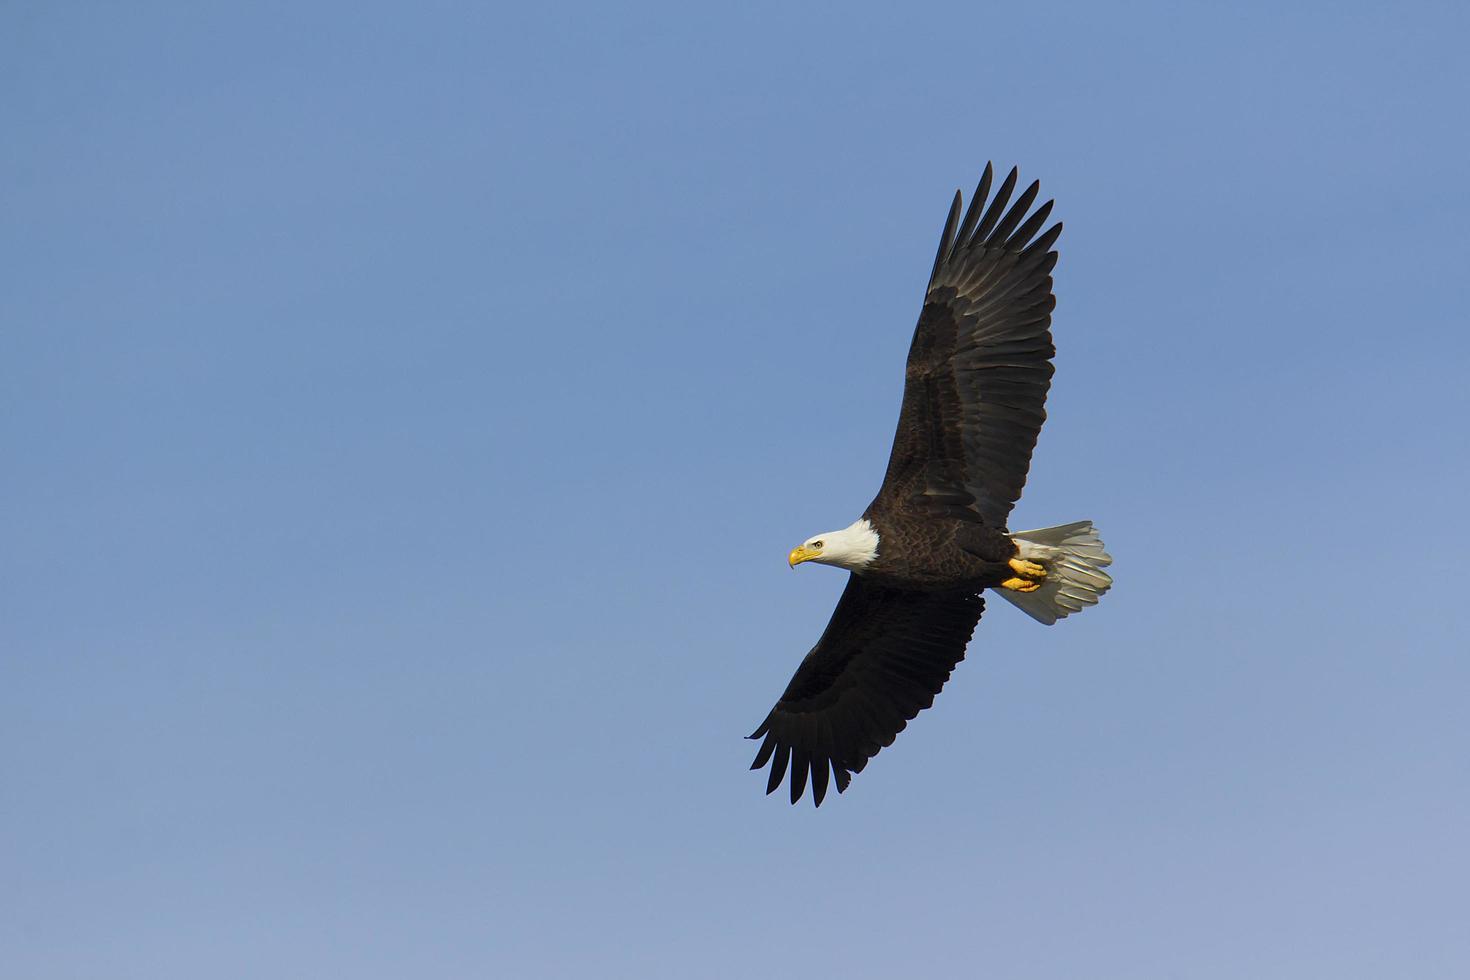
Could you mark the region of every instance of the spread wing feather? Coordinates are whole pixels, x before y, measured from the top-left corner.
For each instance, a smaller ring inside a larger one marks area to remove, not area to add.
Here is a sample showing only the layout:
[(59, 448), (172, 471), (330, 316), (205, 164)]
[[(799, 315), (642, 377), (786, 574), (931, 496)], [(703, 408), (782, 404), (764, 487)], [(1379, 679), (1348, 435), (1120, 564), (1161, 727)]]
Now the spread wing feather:
[(972, 507), (990, 526), (1003, 527), (1024, 485), (1036, 439), (1045, 418), (1045, 401), (1053, 371), (1051, 334), (1053, 246), (1062, 228), (1057, 223), (1039, 235), (1053, 208), (1049, 200), (1027, 216), (1040, 191), (1035, 181), (1011, 204), (1019, 173), (1013, 168), (986, 206), (993, 174), (988, 164), (962, 221), (961, 195), (957, 194), (946, 221), (907, 364), (904, 397), (893, 450), (878, 501), (901, 506), (911, 501)]
[(762, 740), (751, 769), (772, 765), (766, 792), (774, 792), (789, 771), (791, 803), (799, 801), (810, 778), (814, 804), (821, 804), (832, 777), (840, 794), (849, 785), (852, 773), (860, 772), (872, 756), (889, 744), (920, 711), (930, 706), (963, 655), (984, 607), (979, 595), (903, 591), (880, 585), (853, 574), (822, 637), (801, 663), (779, 701), (750, 738)]

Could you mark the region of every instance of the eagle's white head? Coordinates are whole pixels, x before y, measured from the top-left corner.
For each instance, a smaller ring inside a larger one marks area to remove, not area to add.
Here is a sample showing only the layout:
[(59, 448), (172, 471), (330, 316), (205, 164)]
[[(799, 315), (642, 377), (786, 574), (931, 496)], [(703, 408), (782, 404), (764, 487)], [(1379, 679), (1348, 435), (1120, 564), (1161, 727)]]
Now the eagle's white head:
[(867, 519), (860, 519), (846, 528), (813, 536), (789, 553), (788, 563), (793, 568), (798, 564), (809, 561), (836, 566), (860, 573), (876, 559), (880, 537)]

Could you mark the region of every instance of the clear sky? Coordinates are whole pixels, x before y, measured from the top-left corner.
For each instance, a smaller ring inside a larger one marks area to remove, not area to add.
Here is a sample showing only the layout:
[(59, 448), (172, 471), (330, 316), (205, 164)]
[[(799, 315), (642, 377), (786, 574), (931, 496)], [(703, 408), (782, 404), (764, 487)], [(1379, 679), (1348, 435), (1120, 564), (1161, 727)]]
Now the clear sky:
[[(15, 0), (0, 9), (0, 973), (9, 978), (789, 977), (1458, 978), (1470, 975), (1470, 570), (1469, 73), (1463, 3), (890, 5), (76, 4)], [(765, 796), (746, 741), (826, 622), (845, 575), (784, 562), (791, 545), (854, 519), (878, 487), (898, 406), (904, 354), (949, 197), (992, 160), (1041, 180), (1063, 221), (1051, 411), (1015, 525), (1095, 519), (1116, 558), (1117, 585), (1101, 606), (1048, 630), (996, 600), (938, 704), (820, 811)]]

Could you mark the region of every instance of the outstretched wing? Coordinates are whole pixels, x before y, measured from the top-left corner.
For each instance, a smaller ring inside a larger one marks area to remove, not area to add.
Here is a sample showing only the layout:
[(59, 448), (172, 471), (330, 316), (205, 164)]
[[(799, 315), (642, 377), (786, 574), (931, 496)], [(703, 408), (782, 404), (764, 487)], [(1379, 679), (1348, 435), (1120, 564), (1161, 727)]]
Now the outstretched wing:
[(853, 772), (860, 772), (872, 756), (888, 745), (922, 709), (929, 708), (960, 659), (984, 608), (980, 595), (902, 591), (875, 584), (853, 574), (822, 637), (799, 666), (781, 698), (751, 738), (764, 738), (751, 769), (772, 765), (766, 793), (776, 790), (789, 770), (791, 803), (801, 798), (810, 774), (814, 803), (820, 806), (832, 775), (840, 793), (847, 788)]
[(1053, 372), (1050, 322), (1053, 303), (1051, 271), (1058, 257), (1051, 249), (1063, 227), (1057, 223), (1037, 237), (1053, 206), (1050, 200), (1027, 216), (1040, 188), (1033, 182), (1007, 210), (1018, 176), (1013, 168), (986, 207), (993, 171), (988, 164), (963, 221), (959, 221), (962, 197), (957, 193), (947, 220), (907, 362), (905, 391), (895, 442), (879, 500), (911, 500), (972, 507), (990, 526), (1003, 527), (1024, 485), (1036, 439), (1045, 417), (1044, 405)]

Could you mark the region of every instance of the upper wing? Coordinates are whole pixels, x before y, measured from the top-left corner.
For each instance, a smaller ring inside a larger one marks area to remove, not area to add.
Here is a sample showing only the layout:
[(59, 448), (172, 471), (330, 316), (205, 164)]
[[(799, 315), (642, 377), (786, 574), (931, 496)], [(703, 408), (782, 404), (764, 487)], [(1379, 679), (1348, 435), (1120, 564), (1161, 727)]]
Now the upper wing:
[(1013, 168), (986, 209), (993, 170), (988, 164), (969, 208), (960, 223), (961, 195), (957, 193), (947, 220), (907, 362), (904, 397), (894, 446), (879, 499), (889, 495), (972, 507), (992, 526), (1003, 527), (1023, 488), (1037, 436), (1045, 417), (1044, 403), (1053, 372), (1050, 321), (1053, 304), (1051, 271), (1058, 257), (1051, 249), (1063, 226), (1056, 224), (1034, 239), (1053, 207), (1050, 200), (1026, 217), (1039, 192), (1039, 182), (1031, 184), (1007, 211), (1018, 173)]
[(828, 788), (829, 767), (840, 793), (848, 786), (852, 772), (861, 772), (869, 758), (888, 745), (919, 711), (929, 707), (963, 654), (984, 607), (979, 595), (911, 592), (875, 585), (853, 574), (823, 635), (799, 666), (783, 695), (751, 738), (765, 737), (751, 768), (757, 770), (773, 759), (767, 792), (773, 792), (790, 768), (791, 803), (800, 799), (810, 774), (815, 805), (820, 805)]

